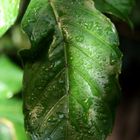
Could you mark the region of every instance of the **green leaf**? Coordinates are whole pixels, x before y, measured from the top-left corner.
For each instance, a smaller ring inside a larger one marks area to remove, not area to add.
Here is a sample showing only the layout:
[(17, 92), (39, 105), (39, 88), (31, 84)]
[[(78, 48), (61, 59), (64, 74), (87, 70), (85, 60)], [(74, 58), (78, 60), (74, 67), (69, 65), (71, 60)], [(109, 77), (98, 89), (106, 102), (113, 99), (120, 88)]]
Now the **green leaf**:
[(132, 27), (132, 21), (131, 23), (130, 16), (131, 12), (134, 5), (134, 0), (93, 0), (95, 3), (95, 7), (101, 11), (102, 12), (111, 14), (119, 18), (124, 21), (128, 22), (130, 26), (131, 25)]
[(12, 97), (12, 96), (20, 91), (22, 86), (22, 80), (23, 74), (22, 70), (10, 61), (5, 55), (1, 55), (0, 58), (0, 99), (3, 99)]
[(15, 21), (17, 17), (18, 13), (20, 0), (0, 0), (0, 38), (7, 30)]
[(118, 75), (120, 71), (121, 59), (121, 54), (118, 48), (119, 43), (117, 34), (114, 26), (109, 19), (96, 10), (92, 1), (93, 0), (35, 0), (37, 1), (32, 0), (29, 5), (22, 22), (22, 26), (29, 37), (32, 45), (31, 49), (20, 51), (25, 64), (24, 71), (24, 90), (23, 88), (24, 103), (25, 125), (30, 137), (35, 140), (37, 139), (42, 140), (46, 139), (57, 140), (104, 140), (111, 131), (113, 126), (114, 114), (117, 103), (120, 96), (120, 92), (118, 84)]
[(22, 102), (18, 100), (12, 99), (8, 100), (1, 100), (0, 103), (0, 140), (27, 140), (26, 134), (25, 134), (23, 118), (22, 109)]

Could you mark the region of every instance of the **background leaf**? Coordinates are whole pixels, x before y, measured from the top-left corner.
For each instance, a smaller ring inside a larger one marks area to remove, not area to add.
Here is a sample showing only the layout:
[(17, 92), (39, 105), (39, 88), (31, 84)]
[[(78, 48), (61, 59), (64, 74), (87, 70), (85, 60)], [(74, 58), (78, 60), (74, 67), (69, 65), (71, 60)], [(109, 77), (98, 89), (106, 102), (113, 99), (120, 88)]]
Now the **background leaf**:
[(22, 22), (22, 26), (29, 37), (32, 45), (31, 49), (20, 51), (25, 64), (24, 71), (24, 109), (26, 129), (32, 139), (70, 140), (88, 140), (105, 140), (108, 134), (111, 132), (113, 125), (115, 109), (120, 96), (120, 92), (118, 82), (118, 77), (121, 65), (121, 54), (118, 48), (119, 43), (117, 34), (114, 26), (109, 19), (96, 10), (92, 1), (93, 0), (69, 0), (69, 2), (66, 0), (38, 0), (36, 1), (32, 0), (28, 7)]
[(12, 97), (12, 96), (20, 91), (22, 86), (22, 79), (23, 73), (21, 69), (10, 61), (5, 55), (1, 55), (0, 58), (0, 99), (3, 99)]
[(134, 3), (134, 0), (94, 0), (95, 4), (95, 7), (101, 11), (102, 12), (111, 14), (119, 18), (124, 21), (125, 21), (131, 25), (132, 27), (132, 23), (130, 19), (130, 14), (131, 14)]
[(15, 21), (17, 17), (18, 13), (20, 0), (0, 0), (0, 38), (7, 30)]

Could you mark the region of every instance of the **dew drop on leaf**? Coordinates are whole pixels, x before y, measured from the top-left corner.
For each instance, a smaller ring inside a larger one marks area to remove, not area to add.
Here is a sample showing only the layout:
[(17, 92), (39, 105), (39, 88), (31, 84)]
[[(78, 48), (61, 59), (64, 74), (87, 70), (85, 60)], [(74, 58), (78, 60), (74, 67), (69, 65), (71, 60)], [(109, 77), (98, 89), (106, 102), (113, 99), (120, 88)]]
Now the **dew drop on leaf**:
[(93, 26), (92, 20), (91, 22), (86, 22), (84, 23), (84, 27), (89, 30), (91, 30)]
[(76, 41), (81, 43), (82, 42), (84, 41), (84, 36), (83, 35), (79, 35), (75, 37), (75, 39)]

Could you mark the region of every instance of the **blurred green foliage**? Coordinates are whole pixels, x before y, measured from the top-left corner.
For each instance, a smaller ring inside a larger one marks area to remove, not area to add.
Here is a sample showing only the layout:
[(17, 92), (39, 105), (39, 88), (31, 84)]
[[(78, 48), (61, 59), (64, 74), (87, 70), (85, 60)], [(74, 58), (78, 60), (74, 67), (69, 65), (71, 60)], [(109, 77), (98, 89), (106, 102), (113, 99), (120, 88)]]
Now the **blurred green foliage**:
[(2, 53), (1, 51), (0, 58), (0, 140), (26, 140), (26, 134), (25, 134), (22, 107), (22, 99), (19, 97), (21, 97), (22, 81), (23, 73), (22, 69), (9, 59), (4, 52)]
[(19, 10), (19, 6), (20, 0), (9, 0), (11, 1), (7, 0), (0, 0), (0, 36), (2, 36), (7, 30), (15, 21), (17, 17)]
[(0, 140), (25, 140), (27, 139), (26, 136), (24, 128), (23, 120), (22, 107), (22, 102), (21, 100), (13, 99), (8, 99), (10, 100), (6, 99), (8, 100), (1, 100), (0, 103)]
[(0, 71), (0, 99), (7, 98), (13, 97), (12, 96), (20, 91), (22, 86), (22, 74), (23, 74), (22, 70), (10, 61), (5, 55), (1, 55), (0, 58), (0, 68), (1, 66)]
[[(0, 52), (0, 140), (27, 140), (24, 127), (24, 119), (22, 109), (22, 101), (21, 97), (22, 83), (23, 72), (22, 68), (15, 63), (15, 61), (12, 61), (11, 57), (8, 57), (8, 53), (14, 55), (12, 56), (18, 58), (17, 55), (18, 48), (21, 44), (25, 44), (24, 43), (18, 44), (23, 39), (20, 39), (25, 37), (21, 35), (21, 33), (17, 27), (13, 27), (13, 28), (10, 33), (6, 33), (5, 36), (4, 34), (8, 29), (11, 25), (13, 25), (17, 17), (19, 10), (19, 6), (20, 0), (0, 0)], [(4, 36), (2, 37), (3, 34)]]

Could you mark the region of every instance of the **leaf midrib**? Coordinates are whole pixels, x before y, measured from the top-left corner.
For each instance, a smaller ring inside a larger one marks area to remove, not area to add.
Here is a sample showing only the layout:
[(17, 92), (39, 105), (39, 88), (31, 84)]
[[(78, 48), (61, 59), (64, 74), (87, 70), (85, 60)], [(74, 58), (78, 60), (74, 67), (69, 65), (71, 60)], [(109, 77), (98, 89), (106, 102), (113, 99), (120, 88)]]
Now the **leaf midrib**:
[[(65, 41), (63, 46), (64, 48), (65, 65), (65, 67), (66, 71), (65, 69), (66, 73), (66, 79), (65, 77), (66, 83), (66, 87), (65, 85), (66, 91), (67, 96), (69, 93), (69, 78), (68, 65), (67, 50), (65, 45)], [(62, 31), (61, 22), (56, 9), (55, 10), (55, 6), (52, 1), (53, 0), (48, 0), (48, 2), (49, 2), (54, 14), (54, 16), (56, 20), (56, 22), (58, 26), (59, 30), (61, 34), (62, 39), (64, 42), (64, 38), (65, 38)]]

